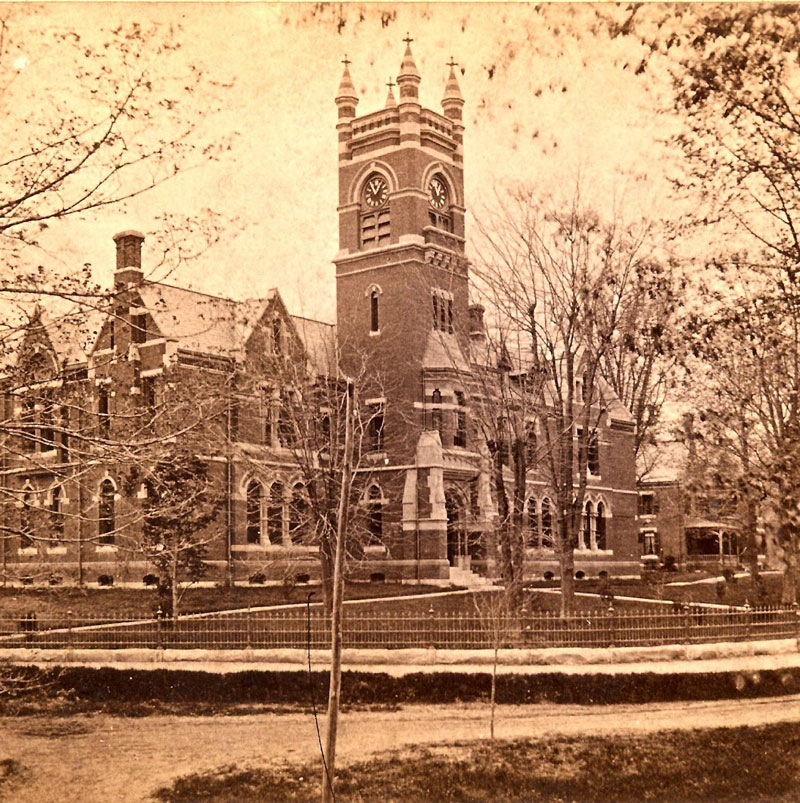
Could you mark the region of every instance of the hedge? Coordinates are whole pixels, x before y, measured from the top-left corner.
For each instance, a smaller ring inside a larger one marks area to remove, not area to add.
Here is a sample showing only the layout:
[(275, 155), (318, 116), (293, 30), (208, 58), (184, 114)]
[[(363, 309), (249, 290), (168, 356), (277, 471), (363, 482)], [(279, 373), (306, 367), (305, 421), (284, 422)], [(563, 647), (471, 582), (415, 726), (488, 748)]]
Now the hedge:
[[(318, 705), (328, 699), (328, 673), (316, 672), (310, 676), (302, 671), (242, 671), (222, 674), (167, 669), (129, 670), (110, 668), (71, 667), (41, 669), (25, 667), (18, 670), (30, 678), (38, 675), (47, 696), (69, 696), (74, 699), (97, 703), (118, 702), (212, 703), (216, 704), (273, 703), (311, 705), (312, 695)], [(621, 675), (552, 673), (531, 675), (500, 674), (497, 678), (497, 699), (499, 703), (517, 704), (554, 703), (594, 704), (688, 701), (770, 696), (793, 693), (800, 690), (800, 668), (746, 672), (664, 674), (642, 673)], [(342, 678), (342, 701), (346, 704), (436, 704), (487, 700), (490, 684), (490, 673), (415, 673), (395, 678), (387, 674), (345, 671)]]

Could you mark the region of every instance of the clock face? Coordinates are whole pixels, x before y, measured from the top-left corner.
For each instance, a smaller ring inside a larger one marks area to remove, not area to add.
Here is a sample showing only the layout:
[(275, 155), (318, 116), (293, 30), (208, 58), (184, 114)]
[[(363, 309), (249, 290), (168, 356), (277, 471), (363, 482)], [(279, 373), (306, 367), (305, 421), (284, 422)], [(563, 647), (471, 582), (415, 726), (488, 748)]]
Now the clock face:
[(374, 176), (367, 182), (364, 193), (364, 199), (366, 204), (372, 208), (377, 208), (385, 204), (388, 198), (388, 187), (385, 180), (379, 176)]
[(448, 197), (446, 188), (443, 182), (439, 179), (435, 177), (431, 179), (429, 186), (430, 204), (435, 208), (440, 209), (444, 208), (447, 204)]

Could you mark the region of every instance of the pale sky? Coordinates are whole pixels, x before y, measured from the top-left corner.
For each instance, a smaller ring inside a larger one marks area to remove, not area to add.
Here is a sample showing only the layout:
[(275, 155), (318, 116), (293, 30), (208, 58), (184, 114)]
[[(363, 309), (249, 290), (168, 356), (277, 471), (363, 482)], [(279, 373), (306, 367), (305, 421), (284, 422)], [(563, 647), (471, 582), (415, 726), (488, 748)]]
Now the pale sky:
[[(669, 120), (656, 119), (652, 77), (633, 75), (642, 53), (634, 42), (595, 37), (590, 31), (594, 11), (585, 5), (552, 5), (541, 12), (526, 4), (386, 4), (330, 6), (248, 3), (72, 3), (46, 7), (43, 15), (89, 37), (123, 19), (182, 23), (185, 60), (203, 62), (215, 79), (236, 82), (224, 95), (225, 111), (204, 122), (205, 134), (239, 132), (232, 149), (219, 163), (200, 166), (137, 201), (125, 214), (111, 208), (84, 222), (64, 222), (52, 236), (63, 264), (92, 263), (97, 280), (110, 284), (114, 261), (112, 234), (125, 229), (153, 230), (155, 212), (183, 214), (206, 205), (236, 220), (221, 243), (202, 259), (174, 275), (169, 281), (236, 298), (256, 297), (276, 285), (293, 312), (334, 320), (333, 258), (338, 250), (336, 108), (334, 102), (345, 54), (360, 98), (359, 115), (383, 107), (388, 79), (398, 74), (407, 30), (413, 38), (412, 50), (422, 78), (421, 103), (439, 112), (451, 55), (460, 65), (459, 79), (464, 97), (466, 197), (471, 211), (476, 214), (504, 182), (521, 179), (547, 190), (571, 186), (579, 172), (594, 202), (604, 208), (621, 199), (637, 213), (652, 216), (663, 213), (665, 159), (656, 138), (669, 129)], [(578, 39), (563, 34), (566, 26), (581, 33)], [(30, 68), (20, 61), (20, 75)]]

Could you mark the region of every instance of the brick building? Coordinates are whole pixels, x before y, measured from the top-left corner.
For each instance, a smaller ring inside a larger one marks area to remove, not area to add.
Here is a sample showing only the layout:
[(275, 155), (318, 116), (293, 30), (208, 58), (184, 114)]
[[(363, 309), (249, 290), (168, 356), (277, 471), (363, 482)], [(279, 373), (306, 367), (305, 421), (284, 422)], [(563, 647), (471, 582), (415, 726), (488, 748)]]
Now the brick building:
[[(208, 532), (209, 558), (213, 578), (319, 576), (317, 548), (302, 521), (308, 493), (297, 460), (291, 421), (284, 420), (290, 390), (270, 359), (280, 357), (302, 367), (302, 386), (337, 379), (337, 367), (360, 378), (359, 401), (364, 430), (359, 450), (357, 504), (366, 538), (351, 557), (352, 576), (431, 582), (465, 578), (465, 572), (494, 573), (497, 512), (488, 471), (486, 445), (476, 421), (477, 403), (487, 376), (524, 371), (523, 361), (509, 367), (489, 358), (481, 308), (469, 303), (469, 268), (465, 253), (463, 101), (452, 65), (439, 112), (421, 107), (418, 92), (420, 81), (409, 44), (384, 108), (357, 117), (358, 100), (347, 65), (337, 94), (339, 157), (339, 250), (335, 258), (337, 326), (291, 316), (276, 290), (263, 299), (236, 302), (145, 280), (141, 262), (142, 235), (129, 231), (117, 235), (114, 306), (102, 319), (51, 326), (43, 315), (29, 329), (19, 356), (25, 378), (5, 393), (5, 420), (12, 423), (4, 452), (5, 528), (2, 557), (5, 578), (43, 578), (53, 574), (93, 582), (102, 575), (137, 582), (148, 572), (147, 558), (136, 548), (141, 488), (127, 486), (111, 447), (116, 441), (176, 431), (175, 419), (202, 409), (191, 434), (225, 492), (225, 508)], [(585, 521), (574, 557), (577, 572), (631, 574), (639, 567), (632, 419), (620, 403), (612, 401), (599, 410), (587, 485)], [(559, 572), (551, 538), (556, 514), (545, 476), (534, 464), (526, 479), (527, 577)], [(330, 413), (322, 405), (312, 417), (321, 425)], [(169, 408), (172, 426), (164, 429)]]

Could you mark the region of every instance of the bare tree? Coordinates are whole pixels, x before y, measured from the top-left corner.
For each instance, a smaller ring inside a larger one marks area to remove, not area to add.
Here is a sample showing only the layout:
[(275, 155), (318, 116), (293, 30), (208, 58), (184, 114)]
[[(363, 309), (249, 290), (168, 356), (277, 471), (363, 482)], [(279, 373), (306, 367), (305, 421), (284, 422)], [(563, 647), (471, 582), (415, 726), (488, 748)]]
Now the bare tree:
[[(596, 469), (599, 430), (611, 412), (619, 413), (622, 405), (603, 373), (636, 303), (642, 301), (635, 291), (636, 281), (655, 260), (648, 224), (626, 225), (620, 216), (606, 221), (584, 203), (579, 188), (566, 204), (538, 199), (532, 188), (516, 187), (479, 221), (478, 258), (474, 267), (478, 289), (486, 303), (500, 349), (498, 368), (501, 374), (499, 399), (507, 392), (519, 414), (508, 424), (516, 485), (523, 490), (527, 471), (538, 471), (547, 482), (554, 503), (551, 512), (554, 547), (560, 564), (563, 613), (571, 609), (574, 586), (574, 550), (585, 530), (584, 505), (588, 479)], [(526, 433), (519, 423), (535, 415), (537, 437), (530, 469), (526, 464)], [(525, 497), (517, 491), (517, 517), (521, 517), (519, 500)]]

